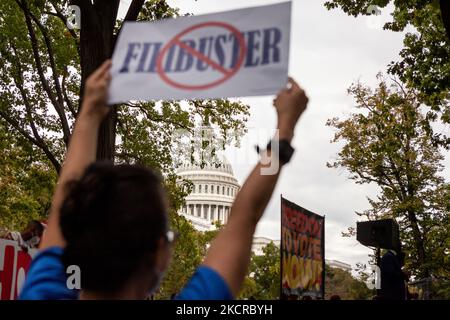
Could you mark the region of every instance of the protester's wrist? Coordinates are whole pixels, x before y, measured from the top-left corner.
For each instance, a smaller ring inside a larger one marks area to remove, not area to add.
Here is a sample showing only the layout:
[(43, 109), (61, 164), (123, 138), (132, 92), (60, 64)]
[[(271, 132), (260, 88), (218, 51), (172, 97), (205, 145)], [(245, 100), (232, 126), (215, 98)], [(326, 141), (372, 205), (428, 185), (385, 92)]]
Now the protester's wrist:
[(268, 143), (266, 150), (268, 153), (268, 155), (270, 158), (272, 149), (275, 148), (275, 153), (279, 160), (281, 165), (283, 165), (289, 162), (295, 150), (291, 145), (291, 142), (285, 138), (280, 138), (276, 136), (273, 140)]
[(85, 109), (84, 111), (82, 107), (82, 109), (78, 117), (78, 122), (81, 123), (85, 123), (91, 126), (93, 126), (94, 129), (98, 127), (102, 121), (102, 117), (97, 114), (90, 112)]
[(94, 106), (94, 108), (92, 108), (93, 103), (89, 100), (85, 100), (82, 105), (81, 111), (79, 116), (84, 122), (88, 122), (92, 124), (100, 124), (102, 121), (104, 117), (100, 112), (96, 112), (92, 109), (98, 108), (98, 106)]
[(291, 142), (294, 136), (294, 128), (289, 127), (291, 126), (279, 125), (278, 128), (278, 140), (286, 140), (289, 142)]

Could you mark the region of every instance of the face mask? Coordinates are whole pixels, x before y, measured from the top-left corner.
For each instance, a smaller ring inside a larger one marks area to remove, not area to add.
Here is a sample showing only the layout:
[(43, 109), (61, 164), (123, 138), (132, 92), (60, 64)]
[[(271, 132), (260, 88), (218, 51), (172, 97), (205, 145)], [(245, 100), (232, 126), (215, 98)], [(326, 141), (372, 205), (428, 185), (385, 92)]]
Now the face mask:
[(32, 248), (38, 245), (40, 241), (40, 238), (37, 236), (35, 236), (33, 237), (27, 241), (28, 246)]

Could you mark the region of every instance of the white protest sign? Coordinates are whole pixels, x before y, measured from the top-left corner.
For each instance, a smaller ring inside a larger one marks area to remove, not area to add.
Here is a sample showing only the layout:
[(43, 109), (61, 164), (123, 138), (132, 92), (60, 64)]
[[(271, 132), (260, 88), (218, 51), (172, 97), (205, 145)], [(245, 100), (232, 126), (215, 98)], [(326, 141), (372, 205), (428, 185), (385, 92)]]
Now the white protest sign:
[(131, 100), (188, 99), (217, 98), (276, 94), (286, 84), (289, 58), (291, 1), (278, 4), (191, 17), (181, 17), (153, 22), (131, 22), (125, 23), (121, 32), (113, 55), (112, 78), (109, 95), (109, 103), (114, 104)]

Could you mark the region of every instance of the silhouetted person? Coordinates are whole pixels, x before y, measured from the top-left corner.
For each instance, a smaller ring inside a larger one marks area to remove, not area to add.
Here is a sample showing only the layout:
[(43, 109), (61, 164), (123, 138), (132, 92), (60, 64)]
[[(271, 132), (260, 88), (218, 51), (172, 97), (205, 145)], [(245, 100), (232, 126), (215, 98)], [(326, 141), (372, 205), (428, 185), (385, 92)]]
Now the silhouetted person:
[(21, 232), (15, 231), (10, 232), (6, 235), (6, 239), (12, 240), (17, 242), (17, 243), (24, 251), (28, 251), (28, 249), (33, 249), (38, 247), (43, 233), (44, 229), (43, 225), (37, 220), (33, 220), (28, 223), (27, 227)]
[(402, 270), (404, 255), (400, 250), (398, 254), (393, 250), (388, 250), (381, 259), (380, 267), (381, 283), (381, 288), (379, 291), (379, 295), (381, 299), (388, 300), (406, 300), (406, 286), (405, 281), (407, 280), (407, 276), (405, 274)]

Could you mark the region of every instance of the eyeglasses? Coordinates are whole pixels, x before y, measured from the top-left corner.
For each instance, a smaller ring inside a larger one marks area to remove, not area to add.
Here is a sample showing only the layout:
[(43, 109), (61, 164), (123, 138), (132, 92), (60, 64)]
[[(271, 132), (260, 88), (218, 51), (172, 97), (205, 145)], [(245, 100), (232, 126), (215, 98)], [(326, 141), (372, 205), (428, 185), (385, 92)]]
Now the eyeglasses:
[(172, 244), (177, 241), (177, 240), (179, 237), (179, 233), (175, 231), (171, 230), (167, 231), (167, 232), (165, 236), (168, 243)]

